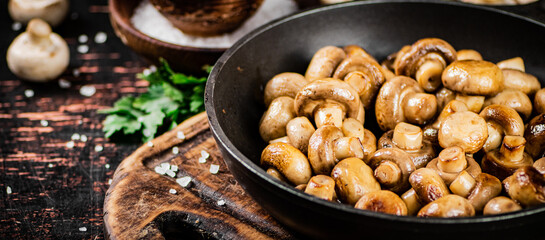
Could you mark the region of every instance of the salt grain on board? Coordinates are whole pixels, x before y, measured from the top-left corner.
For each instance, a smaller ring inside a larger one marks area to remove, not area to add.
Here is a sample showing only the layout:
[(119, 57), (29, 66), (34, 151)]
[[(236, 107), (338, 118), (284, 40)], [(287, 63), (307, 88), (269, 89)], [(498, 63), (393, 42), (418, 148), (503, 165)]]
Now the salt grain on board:
[(101, 145), (96, 145), (95, 147), (95, 151), (98, 152), (104, 151), (103, 150), (103, 146)]
[(84, 44), (80, 45), (77, 48), (77, 50), (78, 52), (83, 54), (88, 53), (89, 49), (89, 46)]
[(225, 201), (222, 199), (218, 201), (217, 200), (217, 205), (221, 206), (225, 205)]
[(80, 226), (79, 231), (83, 232), (87, 231), (87, 228), (85, 227), (81, 227)]
[(171, 170), (175, 172), (178, 172), (179, 169), (177, 165), (171, 165), (170, 167), (170, 171)]
[(6, 192), (7, 194), (11, 194), (12, 192), (12, 190), (10, 186), (7, 186), (6, 188)]
[(188, 187), (192, 179), (191, 177), (187, 176), (185, 177), (183, 177), (176, 179), (176, 182), (183, 187)]
[(58, 84), (60, 88), (66, 89), (71, 87), (71, 82), (67, 80), (61, 78), (61, 79), (58, 80)]
[(99, 32), (95, 35), (94, 39), (95, 43), (101, 44), (106, 42), (107, 40), (107, 34), (104, 32)]
[(74, 77), (79, 77), (81, 72), (80, 71), (79, 69), (73, 69), (72, 73)]
[(81, 135), (80, 140), (83, 142), (87, 142), (88, 139), (86, 135)]
[(151, 142), (147, 142), (147, 146), (152, 147), (154, 146), (153, 142), (149, 141)]
[(74, 141), (70, 141), (66, 143), (66, 147), (69, 148), (74, 148), (75, 145)]
[(49, 125), (48, 121), (46, 120), (40, 120), (40, 122), (41, 126), (46, 127)]
[(12, 25), (12, 29), (13, 31), (17, 31), (21, 30), (22, 26), (22, 23), (20, 22), (14, 22)]
[(35, 93), (34, 92), (32, 89), (27, 89), (24, 91), (24, 95), (28, 98), (29, 98), (33, 97)]
[(178, 193), (177, 192), (175, 189), (171, 189), (170, 188), (169, 193), (174, 194)]
[(161, 168), (166, 169), (164, 170), (170, 169), (170, 164), (165, 162), (163, 163), (161, 163), (160, 166)]
[(183, 139), (181, 140), (185, 139), (185, 135), (182, 131), (178, 131), (177, 134), (177, 138), (179, 139)]
[(215, 174), (217, 174), (219, 172), (219, 168), (220, 166), (215, 164), (211, 164), (210, 167), (210, 173)]
[(80, 140), (80, 136), (81, 138), (80, 134), (76, 133), (75, 133), (71, 136), (71, 140)]
[(169, 169), (167, 169), (166, 171), (165, 169), (165, 174), (168, 176), (172, 177), (173, 179), (176, 175), (177, 174), (173, 171)]
[(105, 164), (105, 168), (108, 169), (110, 168), (110, 164)]
[(166, 172), (167, 171), (163, 168), (159, 166), (156, 166), (154, 169), (155, 172), (159, 174), (164, 175)]
[(174, 154), (178, 154), (179, 152), (179, 148), (175, 146), (175, 147), (172, 148), (172, 153)]
[(80, 94), (84, 96), (89, 97), (93, 96), (96, 92), (96, 88), (92, 85), (83, 85), (80, 89)]
[(88, 36), (84, 34), (80, 35), (78, 38), (78, 42), (81, 43), (86, 43), (88, 40)]

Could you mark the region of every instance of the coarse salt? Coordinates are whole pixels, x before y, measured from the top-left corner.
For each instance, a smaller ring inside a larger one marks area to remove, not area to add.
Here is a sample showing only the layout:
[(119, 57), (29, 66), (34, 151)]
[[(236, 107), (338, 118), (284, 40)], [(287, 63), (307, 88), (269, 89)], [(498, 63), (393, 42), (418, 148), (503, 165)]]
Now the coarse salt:
[(48, 166), (48, 168), (53, 168), (55, 166), (51, 163), (49, 163)]
[(88, 36), (84, 34), (80, 35), (78, 38), (78, 42), (81, 43), (86, 43), (88, 40)]
[(80, 94), (84, 96), (89, 97), (93, 96), (96, 92), (96, 88), (92, 85), (83, 85), (80, 89)]
[(147, 137), (150, 137), (151, 136), (151, 132), (150, 129), (144, 129), (143, 131), (143, 135)]
[(156, 72), (157, 71), (157, 67), (155, 65), (151, 65), (149, 68), (150, 71), (152, 72)]
[(96, 145), (95, 147), (95, 151), (98, 152), (104, 151), (103, 150), (103, 146), (101, 145)]
[(210, 173), (215, 174), (217, 174), (219, 172), (219, 168), (220, 166), (215, 164), (211, 164), (210, 167)]
[(41, 126), (46, 127), (49, 125), (48, 121), (46, 120), (40, 120), (40, 122)]
[(176, 182), (183, 187), (188, 187), (192, 179), (192, 178), (188, 176), (184, 176), (186, 177), (183, 177), (176, 179)]
[(34, 96), (35, 94), (33, 90), (31, 89), (27, 89), (24, 91), (24, 95), (28, 98), (30, 98)]
[(81, 138), (80, 134), (76, 133), (75, 133), (71, 136), (71, 140), (80, 140), (80, 136)]
[(80, 226), (79, 231), (83, 232), (87, 231), (87, 228), (85, 227), (81, 227)]
[(74, 148), (75, 145), (74, 141), (70, 141), (66, 143), (66, 147), (69, 148)]
[(89, 46), (84, 44), (80, 45), (77, 48), (77, 50), (78, 52), (83, 54), (88, 53), (89, 49)]
[(172, 153), (174, 154), (178, 154), (179, 152), (179, 148), (176, 146), (172, 148)]
[(225, 205), (225, 201), (222, 199), (218, 201), (217, 200), (217, 205), (221, 206)]
[(105, 43), (107, 40), (107, 34), (104, 32), (99, 32), (95, 35), (94, 40), (95, 42), (99, 44)]
[(175, 189), (171, 189), (170, 188), (169, 193), (174, 194), (178, 193), (177, 192)]
[(151, 142), (147, 142), (147, 146), (152, 147), (154, 146), (153, 142), (149, 141)]
[(58, 84), (60, 88), (66, 89), (71, 87), (71, 82), (65, 79), (62, 79), (62, 78), (58, 80)]
[(178, 172), (179, 169), (177, 165), (171, 165), (170, 167), (170, 171), (171, 170), (175, 172)]
[(74, 77), (79, 77), (81, 73), (79, 69), (73, 69), (72, 73)]
[(164, 170), (170, 169), (170, 164), (165, 162), (163, 163), (161, 163), (160, 166), (161, 168), (166, 169)]
[(210, 155), (209, 153), (204, 150), (201, 150), (201, 157), (205, 159), (208, 159)]
[(111, 179), (110, 180), (109, 178), (108, 183), (110, 186), (113, 180)]
[(105, 168), (108, 169), (110, 168), (110, 164), (105, 164)]
[(165, 174), (173, 178), (176, 176), (176, 173), (173, 171), (169, 169), (168, 168), (165, 172)]
[(6, 192), (7, 194), (11, 194), (12, 192), (12, 190), (10, 186), (7, 186), (6, 188)]
[(156, 173), (163, 175), (166, 173), (166, 170), (163, 168), (159, 166), (156, 166), (154, 169)]
[(206, 159), (201, 156), (201, 157), (198, 158), (198, 162), (201, 163), (206, 163)]
[(177, 134), (177, 138), (179, 139), (183, 139), (181, 140), (185, 139), (185, 135), (182, 131), (178, 131)]
[(85, 142), (87, 142), (88, 139), (86, 135), (81, 135), (80, 140), (80, 141)]
[(227, 48), (243, 36), (258, 27), (272, 20), (294, 12), (298, 10), (295, 1), (289, 0), (265, 0), (253, 16), (243, 23), (239, 28), (232, 32), (212, 37), (198, 37), (185, 34), (173, 25), (147, 0), (140, 3), (135, 10), (130, 22), (140, 31), (150, 36), (163, 41), (186, 46), (210, 48)]
[(12, 29), (13, 31), (17, 31), (21, 30), (22, 26), (22, 23), (20, 22), (14, 22), (12, 25)]

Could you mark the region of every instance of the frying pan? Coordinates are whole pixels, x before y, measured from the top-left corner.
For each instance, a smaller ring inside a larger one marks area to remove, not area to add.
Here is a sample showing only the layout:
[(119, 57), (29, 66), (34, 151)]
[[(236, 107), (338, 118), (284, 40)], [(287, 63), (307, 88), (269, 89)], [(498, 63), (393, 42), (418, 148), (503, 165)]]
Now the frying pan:
[[(321, 200), (305, 194), (269, 176), (259, 165), (260, 154), (265, 145), (258, 134), (258, 123), (265, 108), (262, 103), (263, 87), (270, 78), (279, 73), (289, 71), (303, 73), (314, 53), (323, 46), (357, 44), (367, 50), (380, 61), (403, 46), (425, 37), (436, 37), (446, 40), (457, 49), (469, 48), (479, 50), (485, 59), (494, 62), (518, 56), (525, 60), (527, 72), (532, 73), (543, 82), (545, 78), (545, 25), (541, 23), (500, 10), (453, 2), (413, 1), (360, 1), (317, 8), (287, 17), (264, 26), (247, 35), (224, 53), (216, 63), (206, 86), (205, 105), (212, 131), (229, 169), (248, 194), (282, 224), (305, 237), (329, 239), (358, 238), (371, 238), (391, 239), (395, 237), (412, 238), (466, 238), (504, 239), (508, 237), (520, 238), (537, 232), (545, 219), (545, 207), (534, 208), (507, 214), (449, 219), (396, 216), (355, 209), (350, 206)], [(366, 128), (375, 128), (368, 125), (375, 117), (367, 113)]]

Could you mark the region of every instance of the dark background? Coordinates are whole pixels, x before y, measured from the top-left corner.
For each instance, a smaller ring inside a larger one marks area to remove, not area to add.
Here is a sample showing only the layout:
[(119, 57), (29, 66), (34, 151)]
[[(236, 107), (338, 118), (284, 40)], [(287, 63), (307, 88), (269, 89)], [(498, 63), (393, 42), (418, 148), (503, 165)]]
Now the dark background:
[[(25, 29), (17, 31), (12, 30), (12, 21), (7, 11), (7, 0), (0, 3), (0, 162), (0, 239), (103, 239), (103, 206), (104, 196), (114, 171), (119, 163), (140, 145), (136, 142), (114, 143), (103, 137), (101, 121), (106, 117), (95, 110), (109, 107), (122, 96), (144, 92), (148, 82), (136, 79), (135, 74), (149, 66), (146, 62), (121, 43), (114, 33), (110, 25), (106, 0), (72, 0), (71, 10), (63, 24), (53, 30), (66, 39), (71, 51), (70, 66), (61, 77), (72, 82), (72, 86), (67, 89), (60, 88), (57, 81), (39, 84), (19, 80), (8, 70), (5, 58), (7, 49), (12, 40)], [(520, 7), (502, 7), (502, 9), (526, 15), (545, 22), (545, 15), (542, 2)], [(80, 44), (77, 39), (83, 33), (90, 39), (84, 44), (89, 45), (89, 53), (78, 53), (77, 48)], [(82, 85), (92, 85), (98, 90), (92, 97), (85, 97), (78, 92)], [(66, 144), (74, 133), (87, 136), (87, 143), (76, 139), (74, 148), (68, 148)], [(96, 32), (105, 32), (109, 39), (101, 44), (93, 42)], [(30, 88), (36, 94), (28, 99), (23, 92)], [(103, 151), (94, 151), (97, 145), (103, 146)], [(47, 120), (47, 127), (41, 124), (40, 120)], [(74, 70), (80, 71), (80, 75), (73, 75)], [(11, 187), (12, 193), (7, 193), (6, 188)]]

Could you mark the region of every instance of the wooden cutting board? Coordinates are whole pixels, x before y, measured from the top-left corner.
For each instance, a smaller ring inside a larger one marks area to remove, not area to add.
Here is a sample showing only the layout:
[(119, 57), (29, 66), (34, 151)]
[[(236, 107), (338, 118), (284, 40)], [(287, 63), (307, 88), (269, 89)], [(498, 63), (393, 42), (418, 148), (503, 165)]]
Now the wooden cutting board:
[[(183, 238), (226, 239), (290, 239), (294, 237), (273, 219), (247, 195), (229, 171), (221, 156), (209, 127), (206, 114), (202, 113), (185, 121), (171, 131), (143, 145), (124, 160), (115, 171), (112, 183), (106, 194), (104, 209), (105, 235), (110, 239), (179, 239)], [(159, 174), (154, 169), (162, 163), (168, 163), (179, 168), (175, 177)], [(190, 177), (192, 182), (185, 187), (176, 182), (177, 178)], [(210, 154), (205, 163), (198, 162), (203, 150)], [(212, 165), (219, 165), (218, 173), (213, 174), (210, 170)], [(179, 131), (185, 135), (185, 139), (179, 138)], [(178, 147), (178, 151), (172, 149)]]

